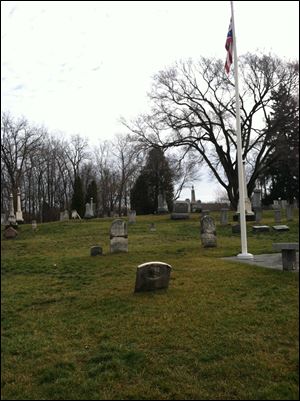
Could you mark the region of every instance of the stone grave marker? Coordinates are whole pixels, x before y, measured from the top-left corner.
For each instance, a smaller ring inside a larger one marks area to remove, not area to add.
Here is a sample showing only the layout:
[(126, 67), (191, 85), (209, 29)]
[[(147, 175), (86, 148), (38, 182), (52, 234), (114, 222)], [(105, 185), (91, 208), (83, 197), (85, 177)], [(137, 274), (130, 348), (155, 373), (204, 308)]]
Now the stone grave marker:
[(173, 204), (173, 211), (171, 214), (171, 219), (187, 219), (191, 216), (189, 215), (190, 211), (190, 203), (186, 201), (175, 201)]
[(135, 224), (136, 222), (136, 211), (134, 210), (130, 210), (128, 216), (128, 223), (131, 224)]
[(24, 223), (23, 214), (22, 215), (21, 204), (21, 199), (20, 188), (18, 188), (17, 199), (17, 204), (16, 219), (17, 223)]
[(274, 217), (275, 223), (280, 223), (281, 221), (281, 209), (275, 209), (274, 212)]
[(14, 227), (17, 227), (17, 224), (15, 215), (14, 211), (13, 196), (11, 192), (10, 197), (10, 208), (9, 215), (7, 220), (8, 224), (9, 224)]
[(12, 239), (16, 238), (16, 237), (18, 234), (17, 230), (15, 230), (12, 226), (8, 226), (4, 231), (4, 237), (7, 239)]
[(77, 211), (78, 210), (72, 210), (71, 213), (71, 218), (74, 219), (80, 219), (81, 221), (81, 218)]
[(288, 221), (292, 221), (293, 219), (293, 205), (288, 204), (286, 207), (286, 217)]
[(214, 220), (211, 216), (206, 215), (201, 218), (200, 224), (201, 222), (201, 239), (203, 247), (216, 247), (217, 245), (216, 229)]
[(228, 213), (229, 209), (224, 208), (220, 210), (220, 221), (221, 225), (227, 225), (228, 223)]
[(6, 225), (7, 223), (6, 214), (5, 213), (1, 213), (1, 225)]
[(149, 229), (151, 231), (156, 231), (156, 228), (155, 223), (151, 223)]
[(160, 214), (165, 214), (169, 212), (168, 209), (168, 208), (164, 193), (163, 195), (161, 192), (158, 196), (158, 204), (157, 213)]
[(172, 269), (171, 265), (162, 262), (156, 261), (152, 261), (154, 262), (149, 262), (142, 264), (137, 267), (135, 288), (134, 292), (151, 291), (155, 290), (160, 289), (168, 288), (171, 270)]
[(252, 226), (252, 230), (254, 233), (263, 232), (269, 232), (270, 230), (270, 226), (264, 225), (260, 225), (258, 226)]
[(110, 230), (110, 251), (111, 253), (122, 252), (128, 252), (128, 240), (127, 223), (121, 219), (117, 219), (112, 222), (112, 224)]
[(36, 220), (32, 220), (32, 229), (35, 231), (37, 228), (37, 224)]
[(232, 225), (232, 233), (235, 234), (239, 234), (241, 233), (240, 228), (240, 224), (234, 224), (236, 225)]
[(281, 231), (289, 231), (289, 227), (286, 225), (276, 225), (271, 227), (276, 231), (280, 232)]
[(90, 256), (93, 256), (102, 255), (103, 253), (102, 247), (98, 246), (92, 246), (90, 249)]

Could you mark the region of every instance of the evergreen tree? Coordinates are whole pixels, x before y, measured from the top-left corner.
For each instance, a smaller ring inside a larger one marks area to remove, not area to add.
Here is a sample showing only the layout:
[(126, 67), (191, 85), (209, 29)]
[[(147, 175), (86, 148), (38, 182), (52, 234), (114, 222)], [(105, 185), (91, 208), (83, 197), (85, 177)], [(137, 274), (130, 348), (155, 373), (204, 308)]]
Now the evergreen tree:
[(83, 192), (82, 183), (80, 176), (76, 176), (75, 178), (74, 185), (74, 192), (72, 197), (71, 206), (72, 210), (76, 209), (81, 218), (82, 217), (84, 216), (85, 210), (84, 196)]
[(173, 182), (173, 175), (168, 162), (162, 150), (158, 148), (154, 148), (149, 151), (145, 167), (142, 170), (133, 187), (131, 193), (131, 207), (136, 210), (137, 214), (148, 214), (157, 212), (158, 202), (158, 195), (161, 193), (165, 195), (169, 210), (171, 210), (174, 193)]
[(270, 203), (275, 199), (281, 198), (292, 202), (295, 196), (299, 200), (299, 107), (297, 99), (289, 93), (287, 89), (281, 85), (277, 92), (273, 92), (274, 101), (273, 110), (271, 117), (271, 123), (273, 135), (271, 137), (270, 142), (274, 144), (274, 149), (269, 158), (270, 164), (265, 173), (265, 178), (269, 179), (270, 183), (269, 193), (264, 199), (264, 203)]
[(95, 181), (96, 180), (92, 180), (88, 186), (87, 187), (86, 195), (85, 200), (86, 203), (90, 203), (91, 198), (93, 198), (93, 203), (95, 203), (97, 207), (98, 201), (97, 189), (97, 185)]

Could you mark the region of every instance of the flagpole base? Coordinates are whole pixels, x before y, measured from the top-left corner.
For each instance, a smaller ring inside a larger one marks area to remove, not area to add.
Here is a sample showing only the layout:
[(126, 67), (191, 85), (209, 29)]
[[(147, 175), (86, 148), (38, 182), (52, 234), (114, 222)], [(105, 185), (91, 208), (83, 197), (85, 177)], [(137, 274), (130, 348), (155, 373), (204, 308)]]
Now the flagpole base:
[(252, 259), (254, 258), (252, 254), (250, 253), (241, 253), (237, 255), (237, 258), (242, 259)]

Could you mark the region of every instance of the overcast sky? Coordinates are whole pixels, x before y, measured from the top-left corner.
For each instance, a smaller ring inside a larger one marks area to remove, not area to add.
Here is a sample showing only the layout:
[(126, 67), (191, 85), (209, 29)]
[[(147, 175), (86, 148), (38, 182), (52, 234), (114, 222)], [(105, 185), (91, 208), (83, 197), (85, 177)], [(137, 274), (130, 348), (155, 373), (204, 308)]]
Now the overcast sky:
[[(180, 59), (192, 58), (197, 59), (201, 56), (216, 56), (225, 60), (226, 52), (224, 47), (230, 16), (230, 1), (107, 1), (1, 1), (1, 97), (2, 111), (10, 111), (13, 116), (24, 116), (31, 122), (45, 126), (50, 132), (61, 131), (67, 137), (77, 133), (89, 139), (91, 144), (97, 144), (99, 140), (112, 139), (115, 134), (126, 132), (118, 120), (121, 116), (130, 119), (147, 110), (147, 93), (150, 89), (153, 75)], [(259, 51), (271, 52), (285, 59), (298, 59), (299, 41), (299, 1), (234, 1), (238, 54)], [(203, 200), (212, 199), (214, 194), (213, 186), (203, 183), (196, 186), (196, 198)]]

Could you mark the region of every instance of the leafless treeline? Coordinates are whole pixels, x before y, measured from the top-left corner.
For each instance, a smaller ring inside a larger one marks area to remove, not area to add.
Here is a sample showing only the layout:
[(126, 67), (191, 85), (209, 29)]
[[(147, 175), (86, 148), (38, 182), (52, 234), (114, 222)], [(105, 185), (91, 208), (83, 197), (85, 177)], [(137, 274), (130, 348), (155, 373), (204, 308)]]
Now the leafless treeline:
[(2, 113), (1, 129), (1, 212), (7, 213), (9, 208), (9, 195), (13, 192), (15, 208), (18, 188), (20, 188), (22, 209), (24, 217), (28, 221), (32, 218), (54, 220), (58, 218), (60, 211), (66, 208), (70, 210), (75, 176), (80, 174), (83, 184), (83, 191), (86, 192), (87, 187), (93, 179), (97, 183), (98, 191), (98, 212), (109, 215), (114, 210), (121, 213), (122, 209), (128, 209), (129, 190), (139, 171), (138, 167), (142, 153), (133, 146), (126, 136), (117, 136), (114, 143), (106, 141), (91, 150), (87, 140), (77, 135), (68, 140), (51, 135), (45, 128), (33, 126), (25, 118), (17, 119), (13, 117), (8, 113)]
[[(74, 187), (75, 176), (80, 175), (85, 194), (90, 183), (94, 180), (97, 185), (98, 193), (97, 214), (110, 216), (113, 211), (119, 214), (126, 213), (130, 206), (130, 191), (145, 162), (147, 151), (147, 146), (143, 146), (133, 141), (129, 135), (116, 135), (113, 141), (100, 142), (99, 145), (91, 148), (87, 140), (79, 135), (72, 136), (70, 140), (61, 135), (52, 135), (45, 128), (36, 126), (30, 123), (24, 118), (15, 118), (5, 111), (1, 117), (1, 213), (9, 213), (9, 195), (13, 193), (15, 211), (16, 209), (18, 188), (20, 188), (22, 210), (25, 221), (29, 221), (34, 218), (40, 221), (50, 221), (59, 219), (59, 212), (65, 209), (70, 210)], [(177, 152), (176, 156), (169, 155), (169, 161), (174, 172), (174, 182), (177, 186), (176, 199), (186, 183), (199, 176), (198, 157), (191, 152), (188, 157)]]

